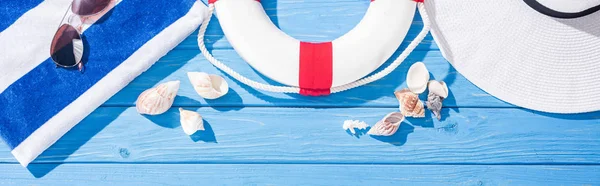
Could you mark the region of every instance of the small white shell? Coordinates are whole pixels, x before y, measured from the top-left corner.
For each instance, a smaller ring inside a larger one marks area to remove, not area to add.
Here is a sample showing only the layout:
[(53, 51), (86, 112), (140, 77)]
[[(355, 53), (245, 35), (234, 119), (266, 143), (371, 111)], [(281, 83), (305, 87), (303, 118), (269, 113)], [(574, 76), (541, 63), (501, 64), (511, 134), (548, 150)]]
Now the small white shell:
[(196, 112), (185, 110), (181, 108), (179, 108), (180, 114), (180, 122), (183, 130), (187, 135), (191, 135), (195, 133), (196, 131), (200, 130), (204, 131), (205, 129), (203, 124), (203, 120), (201, 116), (201, 115)]
[(407, 73), (407, 75), (406, 82), (409, 89), (413, 92), (417, 94), (423, 93), (426, 90), (430, 75), (424, 63), (421, 62), (417, 62), (410, 67)]
[(403, 115), (399, 112), (392, 112), (387, 115), (380, 121), (369, 130), (367, 134), (373, 135), (376, 136), (390, 136), (396, 133), (401, 123), (404, 119), (404, 115)]
[(429, 92), (433, 93), (443, 98), (447, 98), (448, 94), (448, 88), (445, 82), (441, 81), (431, 80), (430, 82), (429, 80), (428, 86)]
[(167, 111), (172, 105), (180, 85), (180, 81), (171, 81), (159, 85), (153, 88), (147, 90), (141, 93), (138, 98), (136, 102), (136, 106), (137, 112), (141, 114), (156, 115), (161, 114)]
[(354, 136), (356, 133), (355, 128), (361, 130), (363, 130), (370, 126), (369, 125), (362, 121), (356, 120), (345, 120), (343, 124), (343, 129), (345, 130), (349, 130)]
[(209, 74), (202, 72), (188, 72), (188, 77), (194, 88), (197, 93), (202, 97), (206, 99), (216, 99), (228, 93), (229, 88), (227, 82), (222, 77), (217, 75)]

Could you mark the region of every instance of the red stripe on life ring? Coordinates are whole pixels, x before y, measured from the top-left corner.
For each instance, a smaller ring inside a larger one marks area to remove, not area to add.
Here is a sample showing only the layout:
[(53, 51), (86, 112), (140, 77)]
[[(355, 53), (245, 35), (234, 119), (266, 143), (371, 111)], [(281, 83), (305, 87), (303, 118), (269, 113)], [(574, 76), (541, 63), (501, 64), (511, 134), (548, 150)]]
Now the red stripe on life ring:
[(299, 77), (300, 94), (307, 96), (318, 96), (329, 95), (332, 84), (332, 64), (333, 60), (332, 49), (332, 42), (318, 43), (300, 42)]

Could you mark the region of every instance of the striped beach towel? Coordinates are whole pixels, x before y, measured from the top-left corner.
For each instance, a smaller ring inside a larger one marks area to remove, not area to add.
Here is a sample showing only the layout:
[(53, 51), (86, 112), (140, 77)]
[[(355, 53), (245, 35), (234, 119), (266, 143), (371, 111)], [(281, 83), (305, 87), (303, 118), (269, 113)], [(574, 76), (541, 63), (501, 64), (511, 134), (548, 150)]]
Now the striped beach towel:
[(86, 54), (84, 54), (85, 70), (81, 72), (71, 69), (57, 68), (50, 57), (50, 47), (51, 41), (71, 0), (0, 0), (0, 135), (10, 148), (13, 155), (23, 166), (27, 165), (85, 117), (143, 72), (195, 30), (199, 26), (206, 14), (206, 5), (196, 0), (117, 0), (115, 6), (94, 23), (84, 27), (83, 37)]

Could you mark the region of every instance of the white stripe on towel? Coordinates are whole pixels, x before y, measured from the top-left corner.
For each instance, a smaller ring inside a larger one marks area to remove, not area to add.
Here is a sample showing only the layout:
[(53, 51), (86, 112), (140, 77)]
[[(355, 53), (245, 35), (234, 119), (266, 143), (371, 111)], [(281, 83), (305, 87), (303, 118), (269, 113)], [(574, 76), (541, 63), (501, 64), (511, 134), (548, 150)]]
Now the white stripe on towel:
[[(0, 56), (0, 72), (0, 93), (2, 93), (7, 87), (47, 59), (50, 55), (50, 47), (51, 41), (60, 23), (61, 19), (72, 0), (51, 0), (40, 3), (37, 7), (30, 10), (24, 14), (11, 25), (0, 33), (0, 51), (11, 51), (9, 52), (3, 52)], [(22, 57), (27, 55), (27, 58)], [(37, 43), (34, 45), (31, 43)]]
[[(146, 70), (161, 57), (165, 55), (199, 26), (207, 11), (207, 7), (202, 3), (197, 0), (186, 15), (182, 17), (166, 28), (141, 47), (126, 60), (94, 85), (69, 105), (36, 130), (11, 152), (21, 164), (22, 166), (26, 166), (45, 150), (53, 144), (69, 130), (125, 86), (136, 77)], [(183, 30), (190, 32), (182, 35)], [(123, 82), (116, 86), (115, 82)], [(147, 55), (151, 53), (156, 55)]]

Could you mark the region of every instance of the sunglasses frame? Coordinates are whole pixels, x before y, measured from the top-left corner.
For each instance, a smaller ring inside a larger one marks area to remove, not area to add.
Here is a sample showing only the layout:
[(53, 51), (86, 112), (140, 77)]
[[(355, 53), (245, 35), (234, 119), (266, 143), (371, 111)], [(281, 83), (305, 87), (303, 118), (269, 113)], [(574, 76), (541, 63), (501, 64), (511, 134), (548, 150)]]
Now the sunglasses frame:
[[(65, 12), (58, 27), (56, 32), (55, 33), (52, 42), (53, 44), (60, 29), (63, 25), (67, 25), (74, 28), (78, 35), (81, 40), (83, 40), (81, 28), (81, 26), (85, 24), (85, 21), (86, 17), (89, 17), (97, 15), (103, 12), (110, 7), (111, 2), (112, 3), (116, 1), (114, 0), (110, 0), (108, 4), (101, 10), (96, 13), (87, 15), (80, 15), (74, 12), (72, 8), (73, 8), (73, 4), (78, 0), (73, 0)], [(55, 64), (58, 67), (66, 68), (70, 68), (77, 67), (79, 71), (82, 71), (83, 67), (82, 59), (77, 60), (74, 65), (64, 65), (57, 62), (51, 57), (51, 59)], [(82, 19), (81, 24), (79, 27), (74, 26), (76, 25), (71, 24), (71, 20), (75, 17)], [(72, 14), (67, 18), (67, 23), (63, 23), (65, 20), (65, 18), (69, 12), (69, 10)], [(50, 51), (51, 53), (50, 55), (52, 56), (52, 51)], [(84, 50), (85, 52), (85, 49), (81, 49)]]
[[(51, 57), (52, 61), (56, 64), (57, 67), (70, 68), (76, 67), (76, 66), (81, 70), (83, 66), (81, 65), (82, 63), (82, 59), (80, 59), (73, 65), (69, 65), (71, 66), (61, 64), (55, 61), (54, 58)], [(56, 35), (62, 26), (67, 25), (74, 28), (74, 29), (77, 33), (78, 34), (80, 39), (83, 40), (81, 32), (77, 28), (72, 25), (68, 23), (64, 24), (62, 24), (59, 26), (55, 35)], [(54, 43), (54, 39), (56, 39), (56, 37), (55, 37), (52, 42), (53, 43)], [(52, 52), (51, 55), (52, 57)]]

